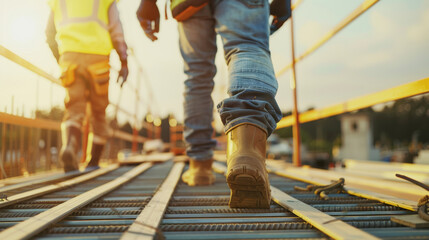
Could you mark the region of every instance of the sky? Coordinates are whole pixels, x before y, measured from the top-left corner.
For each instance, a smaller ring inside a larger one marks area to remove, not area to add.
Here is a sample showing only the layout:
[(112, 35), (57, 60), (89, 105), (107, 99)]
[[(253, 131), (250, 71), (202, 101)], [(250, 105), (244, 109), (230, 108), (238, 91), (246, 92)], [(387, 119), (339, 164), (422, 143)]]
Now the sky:
[[(400, 0), (386, 0), (379, 2), (315, 52), (297, 64), (296, 69), (299, 111), (304, 111), (311, 107), (322, 108), (357, 97), (424, 78), (429, 77), (429, 1), (425, 0), (404, 1)], [(183, 73), (183, 61), (180, 55), (178, 44), (177, 22), (169, 16), (169, 20), (164, 20), (164, 1), (158, 1), (161, 14), (161, 30), (158, 41), (152, 42), (145, 37), (135, 16), (136, 10), (139, 4), (139, 0), (121, 0), (118, 5), (127, 43), (135, 54), (129, 58), (130, 77), (119, 95), (120, 89), (115, 82), (119, 61), (115, 53), (110, 54), (112, 68), (109, 97), (111, 102), (116, 103), (131, 113), (137, 112), (138, 120), (150, 112), (158, 118), (173, 114), (179, 121), (183, 120), (183, 83), (186, 77)], [(47, 45), (44, 32), (49, 12), (46, 0), (0, 0), (0, 44), (21, 56), (55, 77), (59, 77), (59, 68)], [(35, 109), (49, 109), (53, 106), (62, 106), (65, 93), (63, 88), (48, 81), (0, 56), (0, 111), (32, 117)], [(294, 13), (295, 45), (296, 56), (300, 55), (314, 44), (364, 1), (355, 1), (334, 0), (303, 0)], [(270, 46), (274, 67), (276, 72), (291, 62), (290, 20), (281, 29), (270, 38)], [(215, 105), (226, 97), (227, 77), (227, 68), (225, 63), (220, 39), (218, 39), (218, 54), (216, 60), (218, 69), (213, 96)], [(290, 87), (290, 70), (278, 77), (279, 89), (276, 98), (282, 111), (290, 111), (293, 105)], [(107, 110), (108, 116), (113, 116), (114, 108), (110, 105)], [(126, 114), (119, 114), (119, 121), (126, 121)], [(136, 86), (140, 95), (140, 101), (136, 100)], [(219, 122), (219, 116), (215, 112), (214, 119)], [(142, 73), (137, 69), (141, 65)]]

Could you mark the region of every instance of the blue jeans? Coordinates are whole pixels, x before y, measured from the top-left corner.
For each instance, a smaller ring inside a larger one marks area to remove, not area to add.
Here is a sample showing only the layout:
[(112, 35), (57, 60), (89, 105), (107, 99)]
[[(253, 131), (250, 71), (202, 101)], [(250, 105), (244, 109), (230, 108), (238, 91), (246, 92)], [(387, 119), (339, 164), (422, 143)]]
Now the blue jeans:
[(185, 62), (184, 70), (187, 77), (185, 84), (184, 120), (185, 126), (184, 136), (187, 144), (187, 155), (194, 160), (206, 160), (212, 157), (216, 141), (212, 139), (213, 129), (211, 124), (213, 117), (213, 102), (211, 95), (214, 85), (213, 79), (216, 73), (215, 58), (217, 49), (216, 42), (216, 34), (220, 35), (223, 43), (225, 59), (228, 66), (229, 81), (228, 92), (229, 96), (216, 106), (227, 131), (237, 125), (244, 123), (254, 124), (267, 131), (268, 135), (276, 128), (276, 124), (281, 118), (281, 112), (276, 102), (275, 97), (278, 86), (271, 61), (269, 47), (269, 5), (268, 0), (212, 0), (209, 5), (205, 7), (189, 19), (179, 23), (179, 36), (181, 53)]

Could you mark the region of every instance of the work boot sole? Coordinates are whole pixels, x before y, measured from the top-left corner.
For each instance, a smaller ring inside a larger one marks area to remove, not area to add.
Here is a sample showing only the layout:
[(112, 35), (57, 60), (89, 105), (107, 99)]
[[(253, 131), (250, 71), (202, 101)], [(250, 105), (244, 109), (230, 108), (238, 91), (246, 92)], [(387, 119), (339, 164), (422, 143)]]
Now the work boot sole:
[(75, 158), (73, 153), (69, 151), (64, 151), (63, 155), (62, 156), (62, 160), (64, 164), (64, 171), (66, 172), (77, 171), (78, 169), (77, 163), (75, 162)]
[(270, 194), (269, 181), (258, 171), (250, 169), (245, 166), (243, 166), (231, 170), (227, 178), (227, 182), (231, 190), (229, 205), (232, 208), (270, 208), (270, 200), (271, 202)]

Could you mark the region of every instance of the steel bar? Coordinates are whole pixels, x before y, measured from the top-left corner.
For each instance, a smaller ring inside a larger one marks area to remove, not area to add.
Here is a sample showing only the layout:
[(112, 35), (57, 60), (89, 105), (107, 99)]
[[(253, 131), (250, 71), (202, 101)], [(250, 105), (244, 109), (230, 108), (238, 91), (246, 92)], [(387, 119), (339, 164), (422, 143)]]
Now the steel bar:
[(152, 166), (152, 163), (144, 163), (112, 181), (93, 189), (63, 203), (57, 206), (24, 221), (12, 227), (7, 229), (0, 233), (0, 238), (9, 239), (27, 239), (39, 233), (49, 226), (59, 221), (75, 210), (80, 208), (131, 180)]
[(185, 164), (183, 162), (179, 162), (174, 164), (174, 165), (168, 176), (157, 192), (135, 221), (126, 232), (122, 235), (121, 240), (142, 239), (154, 239), (154, 238), (158, 231), (158, 228), (173, 192), (179, 180)]

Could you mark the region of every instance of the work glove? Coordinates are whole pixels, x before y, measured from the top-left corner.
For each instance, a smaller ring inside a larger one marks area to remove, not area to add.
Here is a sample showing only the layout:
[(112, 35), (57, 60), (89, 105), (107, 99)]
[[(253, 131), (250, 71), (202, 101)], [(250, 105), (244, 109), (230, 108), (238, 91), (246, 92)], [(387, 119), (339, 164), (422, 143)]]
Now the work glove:
[(291, 0), (273, 0), (271, 4), (270, 5), (270, 13), (273, 17), (273, 19), (270, 28), (270, 35), (271, 35), (275, 32), (282, 27), (282, 26), (288, 19), (291, 15)]
[(140, 6), (139, 7), (136, 13), (141, 26), (143, 28), (144, 32), (148, 38), (154, 41), (158, 39), (156, 35), (154, 34), (159, 32), (159, 28), (160, 18), (159, 10), (156, 4), (156, 0), (141, 0)]
[(128, 68), (127, 61), (125, 60), (126, 61), (121, 61), (121, 68), (118, 74), (117, 83), (119, 83), (121, 88), (126, 81), (128, 76), (129, 71)]

